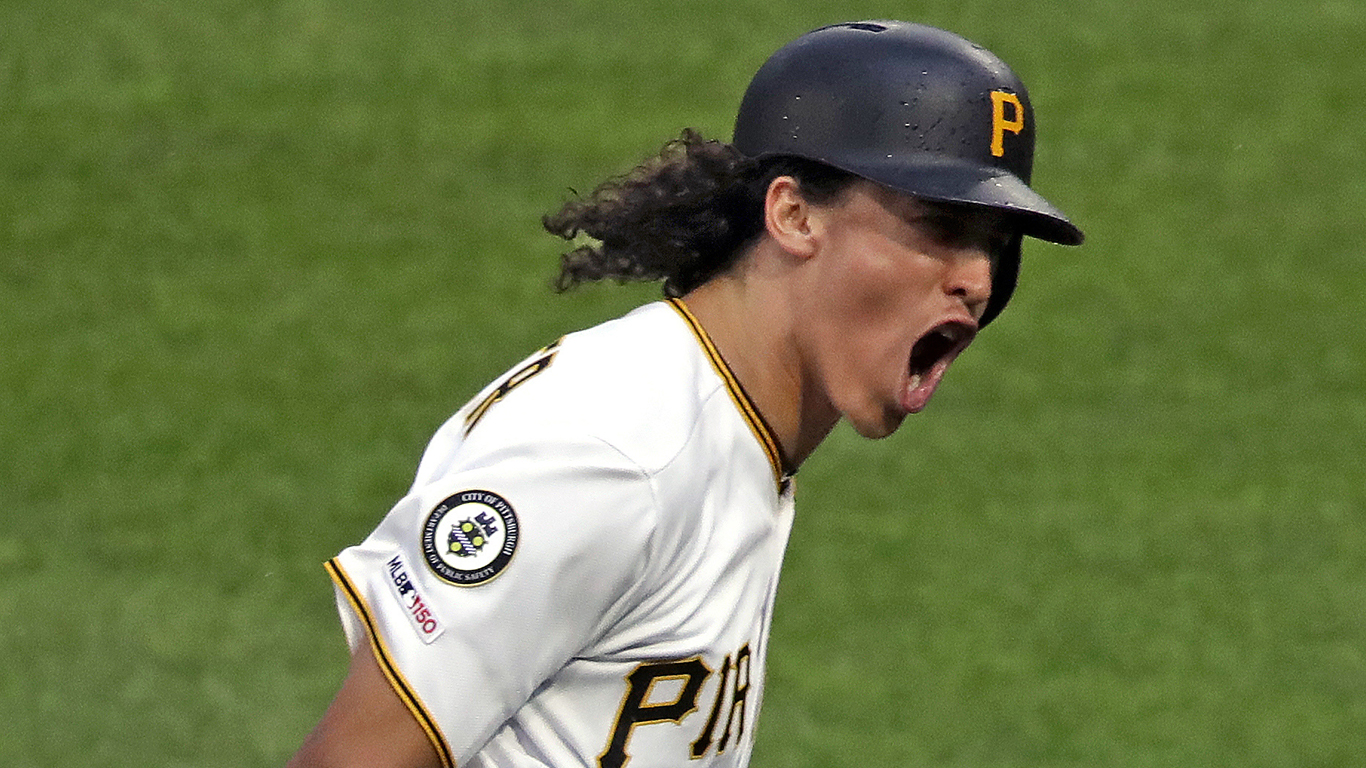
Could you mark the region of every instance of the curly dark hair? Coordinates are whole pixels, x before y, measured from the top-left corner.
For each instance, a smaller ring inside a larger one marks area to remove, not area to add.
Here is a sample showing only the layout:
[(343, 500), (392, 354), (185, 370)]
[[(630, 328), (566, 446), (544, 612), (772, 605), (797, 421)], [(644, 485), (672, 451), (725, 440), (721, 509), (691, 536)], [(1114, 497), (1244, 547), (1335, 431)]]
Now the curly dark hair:
[(769, 184), (781, 175), (796, 178), (803, 197), (814, 204), (828, 204), (840, 196), (857, 177), (819, 162), (791, 156), (749, 159), (729, 144), (706, 139), (694, 129), (686, 129), (679, 138), (666, 143), (660, 152), (623, 176), (606, 181), (588, 195), (565, 204), (558, 212), (543, 217), (544, 229), (570, 242), (583, 234), (597, 242), (581, 245), (563, 254), (556, 289), (562, 292), (578, 284), (610, 278), (619, 282), (663, 280), (664, 295), (680, 297), (730, 268), (763, 229), (764, 201)]

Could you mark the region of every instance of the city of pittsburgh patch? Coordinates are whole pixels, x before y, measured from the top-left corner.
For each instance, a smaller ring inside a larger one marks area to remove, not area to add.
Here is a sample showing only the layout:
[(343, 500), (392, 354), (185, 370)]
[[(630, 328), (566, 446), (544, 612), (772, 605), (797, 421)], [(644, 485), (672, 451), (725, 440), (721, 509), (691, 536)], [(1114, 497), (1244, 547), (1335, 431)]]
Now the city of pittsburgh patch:
[(424, 559), (433, 572), (444, 581), (460, 586), (475, 586), (489, 582), (502, 573), (514, 555), (518, 539), (518, 521), (511, 505), (499, 495), (483, 490), (468, 490), (448, 497), (435, 507), (426, 519), (422, 529), (422, 547)]

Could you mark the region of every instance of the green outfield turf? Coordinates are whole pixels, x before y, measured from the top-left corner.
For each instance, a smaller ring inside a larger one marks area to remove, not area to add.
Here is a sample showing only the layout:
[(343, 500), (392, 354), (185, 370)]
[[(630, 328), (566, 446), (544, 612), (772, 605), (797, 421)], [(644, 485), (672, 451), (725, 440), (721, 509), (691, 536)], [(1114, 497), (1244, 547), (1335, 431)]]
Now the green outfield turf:
[(1354, 0), (879, 2), (359, 2), (355, 0), (5, 0), (0, 3), (0, 661), (0, 766), (281, 766), (322, 712), (344, 673), (345, 651), (321, 561), (364, 536), (407, 486), (426, 438), (481, 385), (538, 346), (656, 296), (655, 287), (596, 286), (562, 297), (549, 291), (557, 244), (539, 231), (539, 215), (638, 160), (687, 125), (724, 139), (745, 81), (771, 50), (810, 27), (850, 18), (903, 17), (948, 27), (997, 51), (1029, 82), (1041, 126), (1035, 185), (1088, 231), (1083, 249), (1029, 244), (1016, 301), (958, 364), (930, 409), (888, 440), (870, 444), (841, 427), (801, 472), (798, 520), (779, 597), (756, 767), (1285, 767), (1366, 765), (1366, 422), (1366, 6)]

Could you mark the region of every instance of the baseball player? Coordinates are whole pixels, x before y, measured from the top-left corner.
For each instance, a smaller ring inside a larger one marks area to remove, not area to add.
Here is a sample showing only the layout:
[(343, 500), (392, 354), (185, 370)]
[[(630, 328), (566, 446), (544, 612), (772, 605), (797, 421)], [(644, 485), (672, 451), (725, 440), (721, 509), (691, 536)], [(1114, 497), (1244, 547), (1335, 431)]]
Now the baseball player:
[(745, 766), (763, 696), (766, 649), (780, 566), (793, 518), (794, 472), (842, 417), (866, 437), (883, 437), (927, 404), (955, 357), (1003, 310), (1015, 286), (1023, 236), (1079, 245), (1082, 232), (1029, 187), (1036, 125), (1025, 86), (996, 56), (949, 32), (905, 22), (877, 21), (835, 25), (808, 33), (778, 51), (757, 71), (740, 106), (731, 145), (686, 132), (656, 158), (546, 218), (546, 229), (569, 240), (587, 234), (592, 242), (563, 258), (560, 287), (598, 279), (662, 280), (665, 298), (605, 324), (555, 340), (488, 385), (438, 430), (419, 463), (414, 484), (367, 539), (328, 562), (353, 660), (343, 687), (292, 763), (299, 766)]

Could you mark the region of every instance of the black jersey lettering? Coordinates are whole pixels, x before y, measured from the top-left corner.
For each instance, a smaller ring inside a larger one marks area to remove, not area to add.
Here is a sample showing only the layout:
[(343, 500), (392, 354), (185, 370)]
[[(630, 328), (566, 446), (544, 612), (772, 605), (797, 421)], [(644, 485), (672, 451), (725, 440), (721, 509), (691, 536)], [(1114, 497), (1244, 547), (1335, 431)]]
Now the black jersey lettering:
[[(682, 661), (642, 663), (626, 677), (627, 688), (614, 725), (608, 746), (598, 758), (600, 768), (621, 768), (631, 759), (626, 747), (635, 726), (666, 722), (681, 723), (686, 716), (697, 709), (697, 698), (704, 681), (712, 673), (699, 656)], [(658, 682), (670, 679), (682, 680), (682, 685), (675, 699), (664, 702), (652, 702), (650, 693)]]
[(539, 356), (510, 375), (470, 411), (465, 420), (464, 434), (467, 436), (484, 416), (492, 405), (501, 400), (514, 389), (545, 370), (552, 363), (562, 338), (540, 350)]

